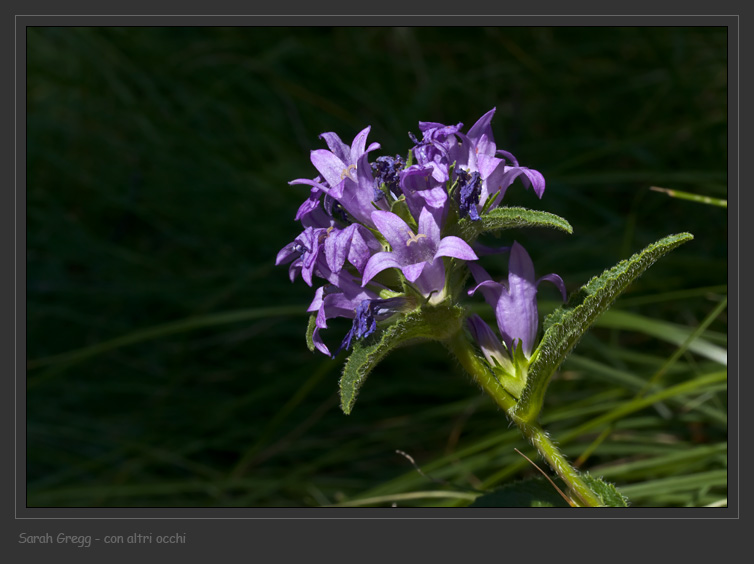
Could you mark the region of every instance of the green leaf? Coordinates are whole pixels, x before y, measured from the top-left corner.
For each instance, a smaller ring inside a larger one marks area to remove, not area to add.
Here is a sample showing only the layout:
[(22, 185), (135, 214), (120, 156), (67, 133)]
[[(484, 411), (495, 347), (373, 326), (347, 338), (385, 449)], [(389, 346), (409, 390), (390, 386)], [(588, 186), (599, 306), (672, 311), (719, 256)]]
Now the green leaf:
[[(507, 508), (514, 507), (571, 507), (550, 483), (542, 477), (537, 477), (511, 483), (479, 497), (468, 507), (503, 507)], [(561, 489), (566, 489), (558, 478), (555, 481)]]
[(606, 507), (628, 507), (628, 499), (619, 492), (615, 486), (611, 483), (606, 482), (599, 478), (595, 478), (587, 473), (581, 475), (583, 480), (590, 488), (601, 500)]
[(671, 189), (664, 188), (653, 186), (649, 189), (659, 192), (663, 192), (672, 197), (690, 201), (727, 208), (727, 200), (723, 199), (714, 198), (707, 196)]
[(623, 490), (630, 492), (632, 499), (643, 498), (660, 495), (668, 495), (674, 493), (688, 491), (698, 491), (716, 487), (721, 488), (727, 487), (729, 479), (727, 469), (713, 470), (683, 475), (673, 476), (626, 485)]
[(640, 332), (679, 346), (687, 344), (688, 350), (727, 367), (727, 349), (719, 346), (702, 337), (697, 337), (690, 340), (697, 331), (687, 327), (624, 311), (612, 310), (605, 313), (595, 325), (602, 327)]
[(460, 329), (464, 313), (463, 308), (456, 306), (423, 307), (404, 315), (386, 328), (371, 342), (358, 342), (354, 344), (352, 352), (346, 363), (339, 383), (340, 387), (341, 407), (345, 414), (350, 414), (356, 399), (357, 394), (369, 374), (380, 361), (393, 349), (416, 340), (444, 340)]
[(404, 196), (402, 196), (392, 203), (390, 211), (397, 215), (407, 223), (412, 229), (416, 229), (417, 227), (416, 219), (411, 214)]
[(473, 241), (483, 232), (493, 232), (508, 229), (527, 227), (550, 227), (570, 234), (574, 231), (568, 221), (556, 215), (546, 212), (518, 207), (500, 207), (483, 214), (479, 220), (475, 221), (465, 218), (459, 221), (458, 228), (461, 237), (467, 241)]
[(666, 237), (648, 246), (643, 250), (591, 280), (581, 288), (577, 294), (571, 296), (568, 304), (549, 315), (544, 322), (545, 333), (537, 349), (532, 356), (533, 361), (529, 368), (527, 385), (521, 399), (516, 408), (516, 415), (526, 421), (533, 421), (537, 416), (541, 407), (546, 388), (552, 375), (597, 317), (605, 311), (629, 285), (653, 264), (658, 259), (673, 249), (694, 238), (690, 233), (682, 233)]
[(308, 349), (313, 352), (315, 351), (315, 346), (313, 340), (313, 333), (316, 327), (316, 315), (310, 315), (306, 333), (306, 341)]

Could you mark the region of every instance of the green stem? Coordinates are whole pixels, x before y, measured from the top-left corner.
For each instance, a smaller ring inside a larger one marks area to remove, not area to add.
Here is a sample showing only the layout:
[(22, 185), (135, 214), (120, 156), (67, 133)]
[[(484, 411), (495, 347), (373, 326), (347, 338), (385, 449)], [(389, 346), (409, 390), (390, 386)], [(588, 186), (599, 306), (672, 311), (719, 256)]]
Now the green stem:
[(584, 505), (591, 507), (601, 506), (602, 502), (583, 480), (577, 470), (571, 466), (543, 429), (537, 424), (517, 423), (523, 434), (552, 468)]
[(481, 360), (462, 331), (458, 331), (445, 342), (446, 346), (471, 376), (498, 405), (503, 408), (511, 421), (516, 424), (527, 439), (538, 451), (551, 467), (578, 498), (578, 503), (592, 507), (602, 506), (602, 502), (582, 479), (577, 470), (572, 467), (539, 424), (532, 422), (528, 422), (515, 415), (516, 399), (505, 390), (494, 375)]

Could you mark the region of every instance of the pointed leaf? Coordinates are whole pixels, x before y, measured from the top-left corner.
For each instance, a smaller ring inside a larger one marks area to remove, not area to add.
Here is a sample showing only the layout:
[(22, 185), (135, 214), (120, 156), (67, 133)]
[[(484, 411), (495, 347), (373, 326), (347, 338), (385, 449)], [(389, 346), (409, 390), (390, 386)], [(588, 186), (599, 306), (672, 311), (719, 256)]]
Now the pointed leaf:
[(529, 368), (527, 385), (522, 398), (516, 408), (516, 414), (525, 420), (533, 420), (539, 413), (547, 386), (552, 375), (581, 337), (594, 322), (596, 318), (606, 310), (629, 285), (658, 259), (673, 249), (694, 238), (689, 232), (669, 236), (654, 243), (585, 284), (578, 293), (572, 296), (567, 305), (558, 309), (547, 317), (544, 324), (545, 333), (537, 349), (532, 357), (533, 361)]
[(468, 242), (475, 240), (481, 233), (498, 231), (508, 229), (527, 227), (550, 227), (570, 234), (574, 231), (568, 221), (556, 215), (546, 212), (518, 207), (500, 207), (483, 214), (479, 220), (475, 221), (465, 218), (459, 221), (457, 228), (461, 237)]
[(376, 339), (366, 342), (357, 342), (354, 346), (352, 352), (345, 365), (340, 382), (341, 407), (345, 414), (350, 414), (359, 391), (369, 374), (380, 361), (393, 349), (416, 340), (442, 340), (447, 338), (460, 328), (464, 313), (463, 308), (442, 306), (419, 309), (407, 314), (383, 330)]
[(600, 478), (596, 478), (584, 472), (581, 477), (595, 494), (600, 498), (604, 506), (611, 507), (628, 507), (628, 499), (620, 493), (612, 483), (605, 482)]
[(406, 222), (412, 229), (412, 230), (416, 230), (417, 226), (416, 221), (413, 217), (409, 210), (408, 205), (406, 201), (405, 196), (402, 196), (398, 199), (392, 203), (390, 211), (395, 214)]
[(316, 328), (316, 315), (310, 315), (306, 333), (306, 342), (308, 349), (312, 352), (316, 351), (315, 345), (313, 341), (313, 335)]

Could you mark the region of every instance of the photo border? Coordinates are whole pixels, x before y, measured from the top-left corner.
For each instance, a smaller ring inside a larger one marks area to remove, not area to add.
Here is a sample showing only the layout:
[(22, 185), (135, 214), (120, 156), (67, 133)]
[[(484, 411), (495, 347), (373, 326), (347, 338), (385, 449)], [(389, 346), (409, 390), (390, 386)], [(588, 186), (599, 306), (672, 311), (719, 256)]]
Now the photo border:
[[(254, 542), (259, 542), (260, 523), (290, 539), (292, 534), (325, 539), (335, 531), (340, 538), (378, 526), (380, 538), (410, 536), (416, 527), (404, 527), (402, 520), (429, 521), (426, 539), (437, 537), (437, 526), (448, 526), (458, 534), (467, 527), (478, 532), (481, 523), (501, 531), (520, 521), (527, 528), (540, 526), (531, 521), (558, 521), (552, 526), (567, 535), (584, 534), (579, 522), (585, 518), (596, 531), (614, 519), (625, 521), (680, 520), (683, 528), (688, 520), (740, 520), (740, 400), (742, 393), (739, 377), (740, 321), (740, 159), (740, 15), (669, 16), (503, 15), (464, 16), (378, 15), (225, 15), (212, 16), (52, 15), (14, 15), (15, 43), (14, 62), (15, 80), (14, 167), (13, 206), (4, 207), (15, 211), (14, 272), (14, 393), (6, 396), (14, 401), (14, 488), (12, 540), (15, 544), (19, 531), (68, 531), (72, 534), (104, 535), (147, 528), (155, 534), (186, 530), (194, 546), (199, 542), (212, 553), (219, 546), (244, 549), (249, 541), (249, 526), (254, 528)], [(457, 508), (214, 508), (27, 508), (25, 476), (25, 330), (26, 277), (24, 256), (25, 242), (26, 175), (25, 166), (25, 29), (30, 26), (111, 26), (211, 25), (216, 26), (308, 26), (312, 25), (393, 26), (397, 23), (408, 26), (451, 26), (500, 25), (511, 26), (592, 25), (649, 26), (726, 26), (729, 32), (728, 87), (728, 197), (730, 204), (728, 216), (729, 328), (735, 334), (728, 344), (734, 378), (729, 387), (729, 417), (735, 424), (729, 427), (729, 504), (728, 508), (609, 508), (584, 511), (553, 509)], [(600, 544), (606, 539), (593, 537), (588, 542)], [(28, 556), (30, 547), (20, 546)], [(449, 556), (455, 551), (442, 549)], [(468, 558), (469, 545), (463, 551)], [(35, 546), (40, 551), (50, 547)]]

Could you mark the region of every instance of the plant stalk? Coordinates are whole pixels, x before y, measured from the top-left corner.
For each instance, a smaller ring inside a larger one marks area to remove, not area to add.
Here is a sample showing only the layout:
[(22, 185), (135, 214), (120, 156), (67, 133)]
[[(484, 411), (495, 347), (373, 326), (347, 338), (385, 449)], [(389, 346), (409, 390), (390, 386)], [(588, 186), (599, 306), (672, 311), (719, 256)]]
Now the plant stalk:
[(461, 329), (444, 342), (446, 346), (471, 376), (496, 403), (505, 410), (508, 417), (521, 431), (526, 438), (564, 482), (576, 497), (575, 504), (583, 506), (596, 507), (603, 505), (599, 498), (583, 480), (577, 470), (573, 468), (539, 424), (535, 422), (528, 422), (515, 415), (516, 398), (506, 391), (491, 371), (479, 357)]

